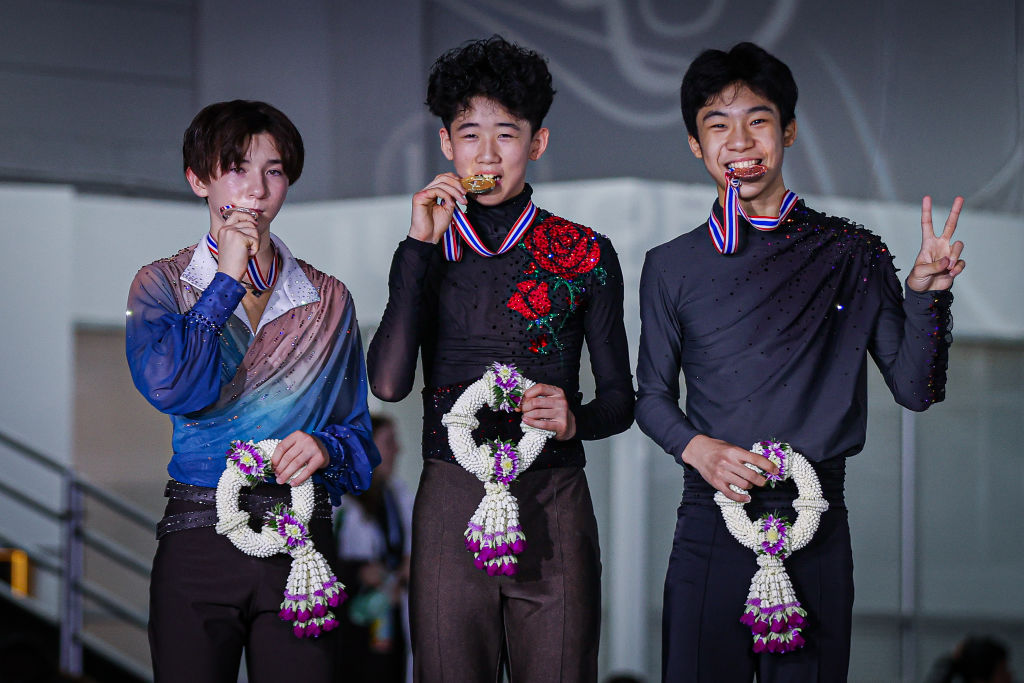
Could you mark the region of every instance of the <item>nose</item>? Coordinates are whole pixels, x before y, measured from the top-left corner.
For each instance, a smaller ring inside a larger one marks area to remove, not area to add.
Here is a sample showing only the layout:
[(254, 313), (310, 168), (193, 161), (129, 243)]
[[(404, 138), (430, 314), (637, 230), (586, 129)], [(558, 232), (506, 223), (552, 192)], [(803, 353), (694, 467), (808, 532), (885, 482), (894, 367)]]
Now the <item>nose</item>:
[(478, 145), (477, 163), (484, 164), (496, 163), (500, 161), (500, 155), (497, 140), (489, 137), (484, 137), (482, 144)]
[(268, 186), (265, 174), (261, 173), (249, 173), (246, 177), (246, 191), (248, 197), (257, 198), (264, 198), (268, 192)]
[(737, 151), (747, 149), (751, 144), (752, 137), (747, 127), (741, 125), (731, 127), (727, 140), (727, 145), (730, 150)]

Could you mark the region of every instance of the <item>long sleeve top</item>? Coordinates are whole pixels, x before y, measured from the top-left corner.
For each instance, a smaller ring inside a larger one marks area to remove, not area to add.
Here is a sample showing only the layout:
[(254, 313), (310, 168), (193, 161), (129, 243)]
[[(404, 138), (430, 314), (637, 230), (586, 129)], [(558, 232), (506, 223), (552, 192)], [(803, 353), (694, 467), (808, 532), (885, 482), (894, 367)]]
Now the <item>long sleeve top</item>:
[[(694, 435), (702, 434), (744, 447), (767, 438), (786, 441), (812, 461), (821, 463), (858, 453), (864, 445), (867, 413), (866, 364), (870, 354), (898, 403), (919, 412), (944, 399), (952, 295), (949, 291), (902, 292), (890, 253), (880, 238), (861, 226), (811, 210), (801, 200), (777, 231), (760, 233), (744, 222), (745, 245), (736, 255), (724, 256), (714, 250), (705, 224), (647, 252), (640, 289), (642, 330), (638, 363), (637, 421), (644, 432), (681, 463), (681, 454)], [(686, 411), (679, 407), (679, 369), (686, 381)]]
[(256, 330), (252, 330), (240, 303), (246, 291), (238, 281), (217, 271), (216, 260), (203, 242), (140, 269), (129, 292), (126, 323), (126, 355), (135, 385), (149, 402), (172, 419), (173, 433), (169, 474), (175, 480), (194, 485), (215, 487), (225, 466), (225, 454), (232, 440), (281, 439), (297, 429), (315, 435), (327, 449), (331, 462), (313, 477), (325, 486), (336, 505), (344, 492), (365, 490), (380, 457), (372, 440), (366, 400), (367, 385), (358, 326), (351, 298), (343, 283), (294, 258), (283, 242), (272, 236), (282, 262), (281, 275)]
[[(564, 443), (549, 440), (535, 467), (553, 464), (551, 451), (562, 451), (560, 464), (583, 464), (583, 453), (578, 441), (603, 438), (625, 430), (632, 424), (634, 397), (623, 318), (623, 284), (618, 258), (609, 240), (587, 227), (570, 222), (541, 210), (520, 243), (505, 254), (485, 259), (467, 248), (460, 262), (445, 261), (441, 246), (407, 238), (397, 246), (389, 277), (389, 299), (379, 328), (369, 346), (367, 360), (372, 392), (382, 400), (397, 401), (406, 396), (413, 386), (418, 354), (422, 354), (425, 391), (425, 457), (450, 457), (439, 419), (458, 395), (458, 388), (479, 378), (492, 362), (515, 363), (521, 373), (532, 380), (563, 388), (576, 419), (576, 437)], [(470, 199), (467, 217), (489, 249), (495, 250), (530, 200), (532, 190), (528, 185), (523, 193), (495, 207), (484, 207)], [(580, 358), (584, 341), (589, 351), (591, 368), (596, 381), (595, 398), (585, 403), (579, 391)]]

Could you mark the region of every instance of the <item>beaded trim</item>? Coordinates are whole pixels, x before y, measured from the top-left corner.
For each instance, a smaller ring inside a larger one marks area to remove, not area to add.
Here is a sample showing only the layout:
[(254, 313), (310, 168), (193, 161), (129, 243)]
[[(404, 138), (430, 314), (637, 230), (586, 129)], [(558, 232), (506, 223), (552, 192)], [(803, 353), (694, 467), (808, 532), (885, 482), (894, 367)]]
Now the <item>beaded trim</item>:
[(192, 308), (187, 312), (186, 317), (192, 324), (218, 335), (221, 333), (221, 326), (207, 316), (199, 312)]

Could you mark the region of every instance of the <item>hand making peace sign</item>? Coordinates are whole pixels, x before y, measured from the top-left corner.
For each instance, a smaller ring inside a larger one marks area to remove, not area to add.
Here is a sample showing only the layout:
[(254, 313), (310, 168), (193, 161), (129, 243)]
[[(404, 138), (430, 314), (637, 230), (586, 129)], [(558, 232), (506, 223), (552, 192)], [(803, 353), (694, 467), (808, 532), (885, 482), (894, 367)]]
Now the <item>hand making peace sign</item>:
[(922, 201), (921, 225), (922, 229), (922, 245), (914, 266), (907, 279), (907, 284), (910, 289), (919, 292), (934, 290), (947, 290), (952, 286), (953, 280), (965, 269), (965, 262), (960, 257), (964, 245), (961, 241), (951, 242), (964, 201), (962, 197), (956, 196), (940, 237), (935, 236), (932, 221), (932, 201), (930, 196), (925, 196)]

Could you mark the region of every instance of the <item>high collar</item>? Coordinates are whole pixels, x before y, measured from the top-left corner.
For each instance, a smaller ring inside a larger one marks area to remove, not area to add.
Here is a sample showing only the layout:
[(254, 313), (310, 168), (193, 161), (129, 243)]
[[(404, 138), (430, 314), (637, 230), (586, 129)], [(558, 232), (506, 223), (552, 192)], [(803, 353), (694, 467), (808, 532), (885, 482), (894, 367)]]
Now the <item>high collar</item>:
[(525, 184), (523, 191), (517, 195), (497, 205), (491, 206), (482, 205), (470, 198), (467, 207), (466, 215), (473, 226), (489, 248), (495, 248), (502, 241), (531, 199), (533, 190), (529, 184)]

